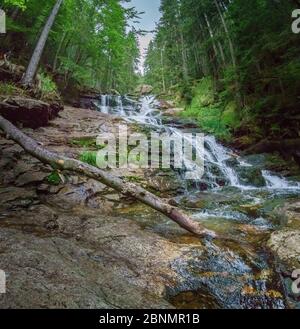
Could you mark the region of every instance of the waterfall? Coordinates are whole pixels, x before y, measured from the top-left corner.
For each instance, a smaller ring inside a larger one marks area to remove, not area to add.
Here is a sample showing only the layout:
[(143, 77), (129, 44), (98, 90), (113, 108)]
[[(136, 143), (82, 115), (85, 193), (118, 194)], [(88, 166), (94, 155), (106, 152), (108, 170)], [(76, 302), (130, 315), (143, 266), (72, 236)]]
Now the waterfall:
[(286, 179), (282, 177), (280, 177), (268, 171), (264, 170), (263, 169), (262, 173), (265, 180), (268, 188), (275, 189), (300, 189), (300, 183), (298, 182), (290, 182)]
[(211, 136), (206, 136), (205, 139), (206, 144), (207, 144), (210, 151), (210, 155), (208, 150), (207, 154), (206, 152), (207, 158), (206, 160), (218, 166), (223, 173), (225, 177), (229, 180), (231, 186), (238, 187), (242, 187), (242, 185), (240, 184), (238, 176), (234, 169), (227, 165), (226, 161), (230, 159), (232, 156), (232, 151), (230, 156), (229, 151), (216, 141), (215, 137)]
[[(203, 176), (203, 169), (184, 156), (183, 160), (185, 171), (189, 172), (194, 181), (199, 182), (203, 182), (211, 188), (219, 188), (225, 185), (235, 187), (244, 190), (248, 190), (257, 189), (257, 187), (242, 183), (238, 173), (236, 167), (231, 165), (232, 161), (236, 163), (239, 168), (247, 168), (254, 167), (231, 150), (218, 143), (214, 136), (206, 135), (204, 141), (204, 153), (202, 149), (196, 150), (197, 154), (202, 157), (205, 164), (205, 172)], [(187, 143), (193, 146), (193, 141), (180, 129), (165, 125), (162, 122), (161, 112), (156, 109), (156, 100), (154, 96), (148, 96), (144, 97), (139, 101), (132, 100), (127, 97), (117, 96), (102, 95), (100, 104), (98, 104), (99, 110), (103, 113), (109, 113), (118, 115), (128, 122), (135, 123), (149, 127), (154, 131), (159, 132), (167, 132), (181, 138)], [(265, 188), (273, 190), (300, 190), (300, 183), (287, 181), (288, 180), (268, 171), (264, 170), (260, 173), (265, 181)], [(219, 183), (216, 172), (220, 173), (224, 180), (224, 184)], [(130, 105), (125, 109), (123, 103), (123, 99)]]
[(101, 112), (107, 114), (109, 113), (109, 106), (108, 99), (108, 95), (101, 95), (101, 105), (100, 103)]

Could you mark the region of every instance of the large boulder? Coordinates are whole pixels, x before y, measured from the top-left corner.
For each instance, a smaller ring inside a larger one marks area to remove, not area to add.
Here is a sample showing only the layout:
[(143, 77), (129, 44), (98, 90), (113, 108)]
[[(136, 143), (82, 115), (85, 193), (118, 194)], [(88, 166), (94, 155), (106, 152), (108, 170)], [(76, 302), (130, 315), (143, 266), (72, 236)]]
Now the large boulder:
[(15, 124), (17, 123), (21, 124), (25, 127), (34, 128), (38, 128), (42, 126), (47, 126), (50, 120), (54, 119), (63, 108), (63, 106), (58, 102), (50, 104), (44, 102), (39, 100), (17, 96), (10, 97), (6, 98), (3, 95), (0, 99), (0, 114), (5, 118)]
[(153, 90), (153, 87), (150, 85), (143, 84), (145, 85), (141, 85), (136, 88), (135, 92), (139, 94), (144, 95), (150, 94)]
[(278, 231), (272, 234), (270, 239), (268, 245), (281, 261), (285, 263), (290, 271), (291, 272), (296, 269), (300, 268), (300, 230), (288, 229), (289, 228), (282, 230)]
[(184, 108), (170, 108), (164, 112), (164, 115), (169, 116), (177, 116), (181, 114), (184, 110)]
[(268, 244), (269, 246), (278, 257), (282, 261), (287, 264), (290, 270), (296, 269), (300, 268), (300, 201), (289, 203), (277, 209), (275, 214), (280, 220), (281, 224), (283, 227), (282, 229), (274, 232), (271, 237)]

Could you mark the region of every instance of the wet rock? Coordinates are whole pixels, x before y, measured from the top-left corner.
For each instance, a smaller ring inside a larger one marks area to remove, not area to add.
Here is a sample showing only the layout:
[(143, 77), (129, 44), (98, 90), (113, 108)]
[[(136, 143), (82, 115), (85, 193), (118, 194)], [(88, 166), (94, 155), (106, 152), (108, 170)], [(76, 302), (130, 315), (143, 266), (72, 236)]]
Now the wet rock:
[(158, 103), (158, 108), (162, 110), (166, 110), (172, 108), (174, 108), (174, 104), (175, 106), (174, 102), (170, 101), (163, 100), (159, 100)]
[(194, 120), (190, 119), (172, 116), (162, 116), (162, 120), (163, 124), (169, 125), (183, 129), (193, 129), (197, 130), (194, 132), (199, 132), (199, 125)]
[(196, 196), (187, 196), (182, 199), (181, 200), (180, 204), (185, 207), (193, 209), (198, 209), (205, 208), (207, 204), (206, 200), (200, 199)]
[(300, 269), (300, 230), (284, 229), (273, 233), (268, 243), (269, 248), (278, 256), (281, 261), (287, 264), (290, 269)]
[(240, 206), (236, 208), (243, 213), (250, 216), (250, 217), (257, 218), (260, 216), (261, 207), (263, 207), (259, 204), (250, 204), (248, 205), (240, 205)]
[(172, 307), (164, 298), (166, 284), (173, 285), (177, 280), (177, 275), (170, 267), (171, 262), (182, 254), (183, 250), (167, 240), (153, 233), (144, 231), (134, 222), (123, 217), (119, 218), (104, 216), (102, 212), (92, 210), (82, 207), (70, 212), (63, 212), (59, 209), (43, 205), (31, 207), (28, 211), (10, 214), (5, 222), (0, 221), (0, 268), (5, 269), (8, 277), (8, 293), (0, 301), (1, 308), (102, 308), (168, 308)]
[(153, 91), (153, 87), (151, 85), (147, 85), (143, 84), (145, 85), (141, 85), (136, 88), (135, 93), (142, 95), (146, 95), (151, 93)]
[(18, 177), (20, 175), (32, 170), (32, 164), (28, 163), (24, 161), (18, 161), (17, 164), (14, 164), (14, 168), (13, 168), (15, 176)]
[(295, 161), (289, 160), (290, 161), (284, 160), (278, 153), (274, 153), (272, 154), (260, 154), (245, 156), (244, 159), (255, 167), (260, 169), (261, 170), (267, 170), (271, 171), (278, 172), (285, 176), (295, 176), (299, 175), (299, 167)]
[[(195, 248), (187, 253), (184, 258), (176, 260), (173, 264), (180, 273), (182, 277), (181, 284), (174, 289), (169, 289), (170, 301), (178, 305), (178, 300), (182, 304), (186, 303), (191, 306), (196, 302), (201, 309), (207, 306), (200, 301), (204, 299), (211, 308), (241, 309), (254, 309), (259, 308), (270, 309), (280, 309), (285, 307), (285, 304), (281, 282), (274, 272), (268, 272), (264, 270), (258, 275), (253, 275), (250, 265), (254, 260), (251, 250), (243, 251), (241, 247), (233, 252), (224, 247), (220, 247), (212, 243), (205, 243), (205, 248)], [(257, 267), (261, 269), (266, 265), (262, 262)], [(186, 293), (193, 291), (193, 296)]]
[(265, 180), (260, 169), (256, 167), (250, 167), (238, 166), (236, 169), (239, 176), (240, 182), (246, 185), (260, 187), (264, 187), (266, 184)]
[(167, 110), (164, 113), (165, 116), (177, 116), (184, 111), (184, 108), (171, 108)]
[(289, 272), (295, 269), (300, 268), (300, 202), (296, 201), (296, 202), (287, 203), (282, 207), (278, 207), (276, 210), (276, 214), (280, 219), (281, 224), (283, 228), (273, 233), (268, 243), (269, 246), (272, 250), (279, 258), (283, 263), (287, 264)]
[(183, 189), (182, 183), (176, 173), (170, 170), (170, 171), (163, 172), (155, 171), (148, 174), (146, 174), (145, 181), (146, 179), (145, 187), (153, 190), (157, 192), (162, 196), (168, 196), (180, 193)]

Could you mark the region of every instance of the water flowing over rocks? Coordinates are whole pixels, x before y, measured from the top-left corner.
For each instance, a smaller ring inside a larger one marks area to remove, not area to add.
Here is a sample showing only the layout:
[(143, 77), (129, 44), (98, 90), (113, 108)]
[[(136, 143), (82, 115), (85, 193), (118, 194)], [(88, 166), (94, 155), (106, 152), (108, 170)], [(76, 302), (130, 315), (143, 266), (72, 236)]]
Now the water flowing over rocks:
[[(221, 145), (211, 136), (206, 137), (206, 170), (203, 180), (187, 183), (182, 177), (183, 172), (171, 170), (113, 169), (112, 173), (138, 183), (184, 209), (196, 220), (208, 228), (216, 231), (225, 237), (214, 242), (197, 238), (187, 233), (163, 216), (93, 180), (66, 172), (56, 172), (29, 156), (18, 146), (0, 135), (0, 268), (6, 271), (8, 278), (8, 293), (0, 299), (1, 308), (142, 308), (275, 308), (296, 307), (295, 300), (285, 293), (287, 269), (297, 265), (299, 221), (297, 217), (299, 198), (296, 184), (271, 172), (258, 171), (265, 184), (254, 184), (253, 179), (244, 182), (238, 167), (245, 169), (255, 167), (252, 163), (238, 157)], [(99, 96), (95, 106), (104, 113), (67, 107), (49, 126), (33, 130), (26, 127), (25, 132), (47, 148), (77, 158), (84, 152), (97, 150), (95, 143), (97, 135), (103, 132), (118, 133), (118, 126), (127, 122), (131, 131), (147, 129), (167, 129), (180, 134), (180, 129), (162, 125), (157, 109), (150, 107), (146, 98), (137, 111), (125, 97), (115, 96), (110, 99)], [(271, 249), (278, 260), (274, 259)]]

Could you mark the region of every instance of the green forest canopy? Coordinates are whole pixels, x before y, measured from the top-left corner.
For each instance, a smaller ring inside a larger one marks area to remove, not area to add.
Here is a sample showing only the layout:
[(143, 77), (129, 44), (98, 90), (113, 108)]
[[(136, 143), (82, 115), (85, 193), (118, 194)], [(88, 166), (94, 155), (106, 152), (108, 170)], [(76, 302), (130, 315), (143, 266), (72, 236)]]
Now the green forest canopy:
[[(64, 89), (68, 88), (72, 84), (95, 88), (105, 91), (116, 89), (122, 93), (132, 89), (137, 84), (137, 66), (139, 55), (137, 36), (138, 32), (128, 26), (129, 21), (138, 16), (134, 8), (125, 9), (122, 4), (128, 0), (64, 0), (63, 4), (49, 37), (42, 61), (43, 66), (54, 75), (59, 76)], [(1, 46), (3, 51), (10, 50), (15, 61), (27, 65), (39, 35), (55, 2), (54, 0), (45, 1), (35, 0), (4, 0), (3, 8), (6, 10), (8, 18), (8, 35)]]
[[(242, 143), (249, 144), (267, 137), (272, 138), (299, 138), (300, 124), (299, 112), (300, 104), (299, 94), (300, 86), (299, 36), (291, 31), (292, 11), (300, 5), (299, 0), (161, 0), (161, 9), (162, 17), (157, 28), (155, 39), (150, 43), (145, 64), (145, 82), (153, 85), (156, 93), (172, 96), (177, 95), (177, 100), (186, 107), (185, 116), (196, 118), (203, 129), (225, 139), (235, 136), (244, 136)], [(124, 4), (130, 0), (64, 0), (49, 37), (42, 59), (42, 76), (48, 75), (56, 82), (62, 92), (67, 92), (73, 86), (97, 89), (107, 93), (114, 89), (122, 93), (132, 91), (136, 86), (140, 78), (137, 71), (139, 57), (138, 36), (139, 32), (129, 26), (129, 22), (139, 18), (135, 8), (125, 8)], [(2, 0), (2, 7), (6, 10), (8, 18), (8, 33), (1, 45), (1, 51), (11, 51), (13, 60), (26, 66), (45, 22), (56, 0), (43, 1), (37, 0)]]
[(186, 117), (196, 117), (204, 129), (224, 137), (233, 132), (257, 139), (274, 136), (278, 138), (299, 137), (300, 125), (300, 101), (299, 97), (300, 83), (300, 36), (292, 33), (291, 29), (293, 9), (300, 8), (300, 1), (282, 0), (161, 0), (162, 17), (158, 26), (155, 40), (150, 44), (146, 61), (146, 81), (155, 87), (156, 93), (179, 93), (187, 105)]

